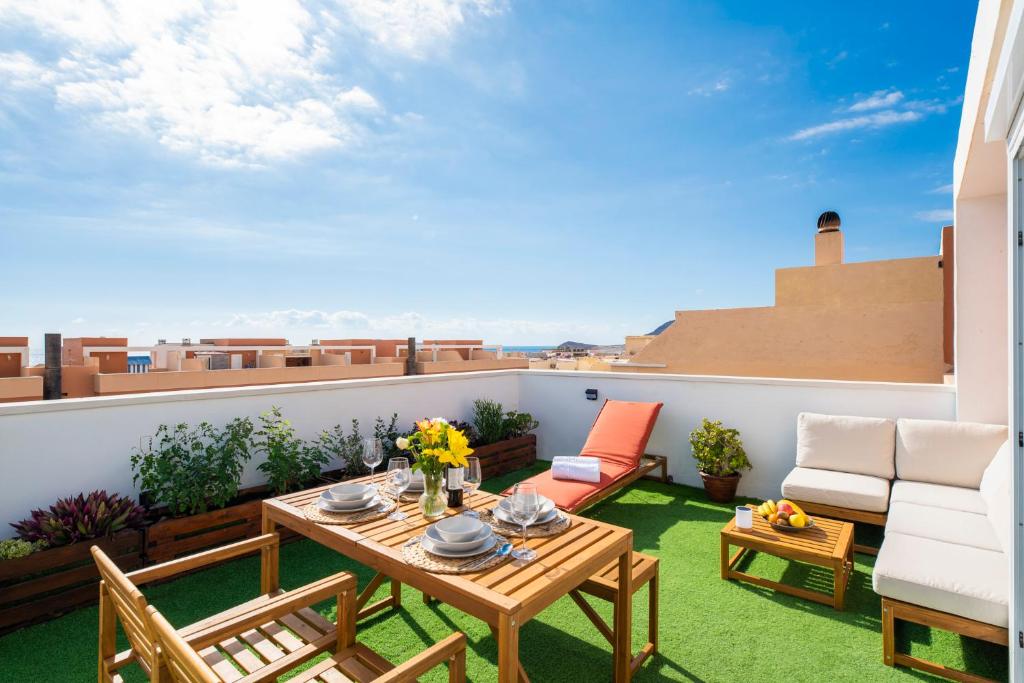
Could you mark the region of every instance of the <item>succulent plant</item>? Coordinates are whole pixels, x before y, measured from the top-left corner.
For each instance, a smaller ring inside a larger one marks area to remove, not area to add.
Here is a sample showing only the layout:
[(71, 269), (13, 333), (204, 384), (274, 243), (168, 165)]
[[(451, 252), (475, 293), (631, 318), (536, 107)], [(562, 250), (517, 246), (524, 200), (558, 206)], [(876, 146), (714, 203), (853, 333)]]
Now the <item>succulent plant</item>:
[(143, 525), (144, 509), (133, 501), (118, 494), (108, 494), (104, 491), (94, 491), (86, 495), (80, 493), (77, 497), (60, 499), (47, 510), (38, 509), (32, 512), (30, 518), (12, 525), (22, 540), (33, 542), (44, 542), (49, 548), (71, 544), (82, 540), (109, 536), (123, 529), (139, 528)]
[(0, 560), (15, 559), (27, 556), (35, 550), (33, 543), (19, 539), (7, 539), (0, 542)]

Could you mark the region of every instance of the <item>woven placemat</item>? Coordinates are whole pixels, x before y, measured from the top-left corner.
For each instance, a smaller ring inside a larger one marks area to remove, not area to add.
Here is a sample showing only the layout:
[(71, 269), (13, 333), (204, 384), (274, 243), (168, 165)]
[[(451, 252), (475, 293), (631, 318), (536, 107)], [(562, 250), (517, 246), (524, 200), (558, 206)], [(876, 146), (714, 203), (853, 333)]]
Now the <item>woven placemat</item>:
[(306, 518), (319, 524), (332, 525), (343, 525), (367, 522), (384, 518), (392, 512), (397, 506), (393, 499), (385, 499), (376, 509), (353, 512), (330, 512), (319, 509), (314, 501), (303, 508), (303, 513)]
[[(403, 549), (403, 555), (406, 562), (413, 566), (438, 574), (460, 574), (480, 572), (497, 566), (510, 559), (512, 555), (498, 556), (493, 555), (493, 551), (509, 541), (500, 535), (495, 534), (496, 542), (491, 549), (477, 557), (453, 558), (442, 557), (428, 552), (418, 542), (405, 545)], [(473, 564), (468, 568), (464, 568), (465, 565), (488, 555), (491, 554), (486, 561), (478, 564)]]
[[(559, 534), (567, 530), (571, 525), (571, 518), (559, 509), (555, 518), (548, 522), (527, 527), (527, 538), (547, 537)], [(495, 517), (492, 509), (479, 509), (480, 520), (491, 525), (495, 532), (508, 534), (518, 538), (522, 538), (522, 527), (514, 524), (509, 524)]]

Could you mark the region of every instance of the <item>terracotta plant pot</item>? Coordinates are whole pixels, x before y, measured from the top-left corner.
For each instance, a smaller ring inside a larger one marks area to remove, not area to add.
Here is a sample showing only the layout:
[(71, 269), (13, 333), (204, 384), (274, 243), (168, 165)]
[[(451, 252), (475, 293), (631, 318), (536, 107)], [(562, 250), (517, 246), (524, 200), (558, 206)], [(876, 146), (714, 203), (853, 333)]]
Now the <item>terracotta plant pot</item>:
[(726, 476), (716, 476), (700, 471), (700, 475), (709, 498), (714, 502), (727, 503), (734, 500), (741, 474), (737, 473)]

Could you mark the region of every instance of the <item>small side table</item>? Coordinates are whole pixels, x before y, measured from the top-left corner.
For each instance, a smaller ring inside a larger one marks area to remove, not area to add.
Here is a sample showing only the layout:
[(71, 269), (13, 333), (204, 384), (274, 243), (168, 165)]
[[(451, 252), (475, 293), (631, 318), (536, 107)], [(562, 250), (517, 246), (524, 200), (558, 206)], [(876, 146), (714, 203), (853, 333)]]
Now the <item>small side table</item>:
[[(843, 610), (847, 586), (853, 567), (853, 523), (814, 517), (815, 526), (801, 531), (787, 532), (777, 531), (755, 511), (753, 529), (745, 530), (736, 528), (735, 517), (720, 531), (721, 553), (720, 566), (722, 579), (744, 581), (798, 597), (832, 606), (837, 610)], [(791, 586), (736, 570), (735, 567), (747, 552), (763, 552), (780, 558), (812, 564), (831, 569), (834, 577), (832, 594)], [(740, 549), (730, 557), (730, 546), (736, 546)]]

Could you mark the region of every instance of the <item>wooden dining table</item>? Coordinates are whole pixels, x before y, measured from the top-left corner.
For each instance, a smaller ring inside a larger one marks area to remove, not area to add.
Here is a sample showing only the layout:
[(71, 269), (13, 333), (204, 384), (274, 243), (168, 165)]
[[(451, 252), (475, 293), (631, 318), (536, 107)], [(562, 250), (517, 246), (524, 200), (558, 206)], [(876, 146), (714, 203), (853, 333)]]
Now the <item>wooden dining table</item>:
[[(465, 574), (439, 574), (408, 564), (403, 555), (403, 545), (435, 521), (424, 518), (415, 501), (399, 503), (399, 508), (409, 516), (403, 521), (381, 519), (346, 525), (324, 525), (306, 519), (302, 508), (316, 500), (327, 485), (263, 501), (262, 532), (269, 533), (282, 526), (334, 550), (377, 572), (359, 596), (359, 619), (390, 608), (401, 608), (403, 583), (423, 593), (425, 599), (437, 599), (488, 624), (498, 643), (498, 682), (530, 681), (520, 661), (520, 630), (532, 618), (612, 562), (617, 562), (619, 589), (613, 606), (612, 680), (618, 683), (630, 681), (632, 597), (631, 576), (633, 539), (632, 530), (573, 515), (568, 529), (558, 535), (529, 539), (527, 544), (537, 552), (537, 559), (527, 563), (511, 559), (492, 568)], [(278, 557), (269, 551), (262, 553), (264, 592), (278, 589)], [(479, 491), (468, 502), (478, 509), (494, 507), (502, 497)], [(371, 604), (369, 599), (389, 580), (391, 590), (388, 596)], [(457, 515), (463, 510), (448, 508), (445, 515)], [(522, 537), (508, 539), (519, 547)]]

